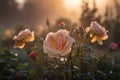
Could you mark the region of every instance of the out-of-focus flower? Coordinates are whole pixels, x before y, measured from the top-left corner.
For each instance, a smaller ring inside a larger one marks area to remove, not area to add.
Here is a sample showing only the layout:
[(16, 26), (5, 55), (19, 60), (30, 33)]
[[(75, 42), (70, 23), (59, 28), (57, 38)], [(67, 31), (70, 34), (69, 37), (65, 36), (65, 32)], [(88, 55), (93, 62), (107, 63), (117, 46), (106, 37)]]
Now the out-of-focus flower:
[(33, 60), (37, 60), (38, 53), (36, 52), (31, 52), (29, 55), (29, 57)]
[(13, 54), (17, 57), (18, 55), (18, 53)]
[(34, 32), (32, 30), (32, 32), (28, 29), (24, 29), (26, 30), (21, 31), (18, 35), (13, 38), (15, 40), (15, 44), (14, 47), (17, 48), (15, 47), (22, 48), (25, 46), (26, 42), (30, 42), (34, 41)]
[(81, 26), (77, 27), (76, 26), (74, 31), (78, 34), (82, 34), (83, 32), (83, 27)]
[(22, 78), (24, 76), (20, 73), (16, 73), (16, 77), (18, 78)]
[(112, 42), (109, 47), (111, 48), (109, 49), (113, 51), (118, 49), (118, 44), (113, 42)]
[(63, 22), (61, 22), (57, 25), (61, 28), (63, 28), (65, 25), (65, 23)]
[(88, 27), (86, 28), (86, 32), (90, 32), (90, 37), (92, 38), (91, 42), (94, 43), (96, 41), (99, 43), (97, 44), (103, 45), (103, 40), (104, 40), (108, 39), (108, 35), (107, 34), (108, 31), (98, 23), (95, 21), (91, 22), (91, 23), (90, 27)]
[(75, 41), (70, 35), (69, 31), (65, 30), (62, 30), (62, 29), (54, 33), (52, 32), (48, 33), (45, 40), (43, 45), (44, 53), (47, 53), (49, 57), (54, 58), (59, 58), (60, 56), (64, 56), (69, 54), (71, 50), (71, 48), (73, 44)]
[(60, 61), (65, 62), (63, 61), (67, 61), (67, 58), (62, 57), (61, 56)]
[(11, 38), (13, 35), (15, 31), (13, 30), (15, 29), (8, 29), (4, 31), (4, 35), (9, 38)]

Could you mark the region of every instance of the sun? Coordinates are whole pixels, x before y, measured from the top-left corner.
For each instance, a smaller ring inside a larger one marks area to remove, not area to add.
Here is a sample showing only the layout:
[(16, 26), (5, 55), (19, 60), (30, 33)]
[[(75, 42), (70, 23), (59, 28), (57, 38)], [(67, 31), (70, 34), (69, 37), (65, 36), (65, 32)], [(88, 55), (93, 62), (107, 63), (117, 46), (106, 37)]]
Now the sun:
[(63, 0), (64, 5), (66, 9), (71, 10), (78, 9), (79, 8), (82, 1), (83, 0)]
[(24, 7), (24, 3), (25, 5), (26, 0), (15, 0), (15, 1), (18, 5), (19, 10), (20, 9), (23, 9)]

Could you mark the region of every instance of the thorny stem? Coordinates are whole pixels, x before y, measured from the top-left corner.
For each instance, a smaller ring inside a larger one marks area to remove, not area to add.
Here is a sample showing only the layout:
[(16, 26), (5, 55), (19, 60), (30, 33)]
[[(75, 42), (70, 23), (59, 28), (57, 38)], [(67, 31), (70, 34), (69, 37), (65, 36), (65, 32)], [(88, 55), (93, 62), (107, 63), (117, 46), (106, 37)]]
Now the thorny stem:
[(82, 54), (80, 54), (80, 68), (82, 72), (86, 72), (87, 70), (87, 68)]
[[(41, 71), (39, 72), (41, 73), (36, 75), (40, 77), (37, 77), (41, 80), (43, 80), (41, 74), (42, 76), (43, 71), (42, 73), (41, 66), (40, 67), (41, 63), (36, 57), (36, 60), (34, 61), (36, 65), (37, 64), (39, 66)], [(37, 69), (36, 71), (39, 73)]]
[(78, 51), (78, 55), (80, 55), (80, 68), (82, 72), (86, 72), (87, 70), (87, 69), (84, 59), (83, 52), (83, 48), (82, 44), (85, 44), (86, 40), (84, 43), (84, 40), (86, 36), (87, 35), (83, 35), (82, 34), (81, 39), (80, 43), (79, 41), (80, 45), (78, 49), (80, 49)]
[(68, 76), (67, 71), (69, 63), (70, 62), (71, 75), (71, 80), (73, 80), (73, 66), (72, 57), (72, 53), (69, 54), (71, 55), (69, 55), (65, 64), (66, 66), (66, 80), (68, 80)]
[(66, 60), (65, 64), (66, 70), (66, 75), (65, 73), (66, 77), (66, 80), (68, 80), (67, 68), (68, 66), (67, 67), (68, 63)]
[(82, 35), (77, 37), (80, 37), (80, 41), (78, 38), (77, 40), (78, 43), (77, 48), (77, 54), (76, 54), (74, 62), (75, 62), (77, 57), (79, 56), (80, 58), (80, 69), (82, 72), (86, 72), (87, 70), (87, 68), (84, 60), (83, 51), (83, 46), (81, 46), (87, 42), (85, 40), (86, 36), (87, 35)]
[(73, 67), (72, 56), (70, 52), (70, 56), (71, 64), (71, 80), (73, 80)]
[(104, 55), (97, 64), (97, 67), (99, 67), (99, 66), (103, 61), (108, 54), (109, 54), (110, 50), (108, 52), (107, 51), (105, 55), (104, 53)]

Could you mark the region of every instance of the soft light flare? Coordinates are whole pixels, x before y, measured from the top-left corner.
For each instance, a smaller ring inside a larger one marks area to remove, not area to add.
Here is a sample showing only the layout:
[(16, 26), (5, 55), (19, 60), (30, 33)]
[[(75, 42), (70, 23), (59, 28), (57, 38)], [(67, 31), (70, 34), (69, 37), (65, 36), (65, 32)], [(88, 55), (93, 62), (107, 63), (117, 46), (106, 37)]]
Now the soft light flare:
[(64, 0), (63, 2), (65, 7), (69, 10), (79, 9), (77, 8), (79, 8), (82, 1), (80, 0)]
[(15, 0), (15, 1), (18, 5), (18, 7), (20, 10), (24, 8), (24, 4), (26, 3), (26, 0)]

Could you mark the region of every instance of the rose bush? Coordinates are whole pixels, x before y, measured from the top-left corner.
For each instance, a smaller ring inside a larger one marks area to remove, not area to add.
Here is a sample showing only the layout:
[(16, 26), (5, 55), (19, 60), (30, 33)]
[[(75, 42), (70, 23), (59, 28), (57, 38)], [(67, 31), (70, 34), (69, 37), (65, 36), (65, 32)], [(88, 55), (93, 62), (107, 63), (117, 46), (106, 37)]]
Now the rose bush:
[[(36, 64), (39, 66), (35, 66), (36, 72), (35, 77), (37, 76), (37, 78), (32, 78), (34, 79), (32, 80), (109, 80), (108, 77), (111, 73), (112, 68), (110, 67), (109, 68), (103, 67), (109, 64), (109, 67), (111, 63), (110, 60), (105, 59), (107, 58), (105, 57), (110, 54), (111, 51), (113, 51), (117, 50), (118, 46), (116, 43), (111, 43), (107, 50), (106, 49), (106, 53), (101, 56), (96, 56), (98, 52), (99, 51), (95, 50), (94, 49), (91, 45), (91, 43), (98, 42), (98, 46), (101, 45), (103, 45), (103, 40), (107, 40), (108, 38), (107, 32), (109, 32), (97, 22), (96, 21), (92, 21), (89, 28), (88, 26), (85, 30), (83, 25), (78, 27), (75, 26), (70, 29), (70, 31), (68, 31), (66, 27), (64, 22), (61, 22), (58, 27), (61, 27), (55, 32), (48, 31), (47, 33), (46, 36), (38, 38), (37, 39), (35, 45), (29, 46), (25, 46), (26, 43), (34, 41), (34, 34), (33, 30), (32, 32), (28, 29), (26, 29), (22, 31), (16, 36), (14, 37), (15, 43), (15, 47), (21, 48), (25, 47), (25, 49), (28, 54), (29, 58), (33, 60), (35, 65)], [(49, 25), (48, 29), (50, 29), (51, 30)]]

